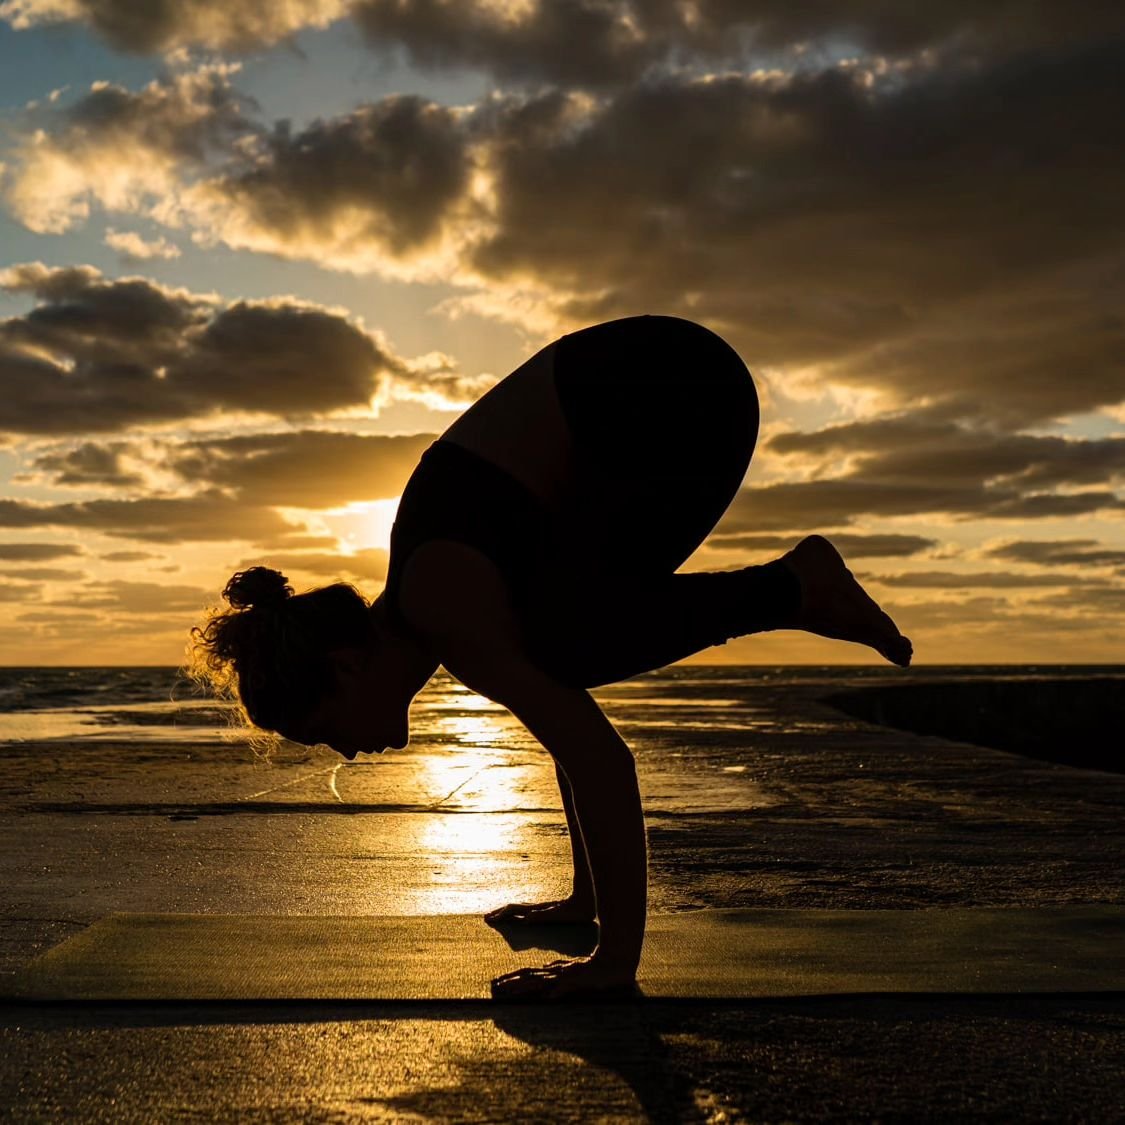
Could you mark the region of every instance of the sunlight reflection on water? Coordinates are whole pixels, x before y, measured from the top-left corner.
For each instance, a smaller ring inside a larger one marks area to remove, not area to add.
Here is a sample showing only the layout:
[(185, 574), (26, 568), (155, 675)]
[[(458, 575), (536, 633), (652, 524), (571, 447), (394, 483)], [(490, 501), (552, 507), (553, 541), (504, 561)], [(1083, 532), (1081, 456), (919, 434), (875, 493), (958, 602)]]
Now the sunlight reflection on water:
[(127, 709), (111, 705), (0, 712), (0, 744), (59, 740), (63, 739), (99, 742), (120, 741), (194, 743), (219, 739), (244, 743), (249, 735), (239, 724), (231, 722), (234, 706), (213, 701), (203, 700), (150, 703), (131, 703)]

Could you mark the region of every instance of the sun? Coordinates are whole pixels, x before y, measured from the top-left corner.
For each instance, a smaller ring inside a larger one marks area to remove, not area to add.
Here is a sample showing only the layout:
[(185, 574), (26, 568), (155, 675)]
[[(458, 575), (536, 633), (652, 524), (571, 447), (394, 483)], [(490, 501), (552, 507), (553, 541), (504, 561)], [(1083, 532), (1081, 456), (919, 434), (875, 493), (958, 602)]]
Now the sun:
[(391, 529), (397, 512), (400, 497), (392, 499), (354, 503), (344, 507), (320, 513), (320, 520), (332, 534), (336, 535), (342, 549), (349, 552), (373, 548), (389, 550)]

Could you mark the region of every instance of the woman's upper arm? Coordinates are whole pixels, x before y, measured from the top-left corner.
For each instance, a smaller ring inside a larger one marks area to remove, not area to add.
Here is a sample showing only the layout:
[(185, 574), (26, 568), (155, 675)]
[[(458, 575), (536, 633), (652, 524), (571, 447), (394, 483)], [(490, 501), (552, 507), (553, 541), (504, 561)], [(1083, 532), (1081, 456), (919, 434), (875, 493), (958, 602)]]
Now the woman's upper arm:
[(484, 555), (472, 548), (450, 541), (435, 541), (420, 548), (411, 559), (411, 593), (402, 606), (409, 620), (429, 636), (445, 669), (468, 688), (508, 708), (565, 768), (579, 766), (579, 757), (598, 761), (604, 766), (614, 753), (632, 762), (630, 751), (587, 690), (560, 682), (529, 659), (523, 645), (522, 630), (500, 572)]
[(491, 560), (474, 548), (452, 540), (433, 540), (422, 545), (411, 555), (403, 579), (400, 596), (400, 609), (410, 625), (426, 636), (446, 670), (471, 689), (496, 702), (507, 704), (508, 689), (518, 668), (526, 664), (522, 628), (501, 573)]

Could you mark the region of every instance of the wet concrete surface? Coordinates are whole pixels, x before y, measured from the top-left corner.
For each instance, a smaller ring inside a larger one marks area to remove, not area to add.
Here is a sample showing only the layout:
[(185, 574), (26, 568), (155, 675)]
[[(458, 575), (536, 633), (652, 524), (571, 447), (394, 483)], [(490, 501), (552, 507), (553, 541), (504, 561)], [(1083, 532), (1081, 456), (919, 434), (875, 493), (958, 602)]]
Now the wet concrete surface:
[[(1120, 995), (864, 998), (717, 1004), (458, 1010), (453, 1005), (5, 1006), (0, 1013), (0, 1103), (14, 1120), (558, 1120), (563, 1121), (1122, 1120), (1125, 1008)], [(291, 914), (454, 914), (558, 896), (568, 889), (570, 853), (550, 759), (510, 715), (441, 679), (416, 706), (411, 748), (347, 765), (328, 752), (288, 748), (266, 765), (238, 742), (114, 740), (16, 744), (0, 748), (0, 973), (10, 974), (37, 954), (111, 911)], [(884, 908), (1125, 902), (1125, 843), (1121, 827), (1125, 777), (872, 725), (819, 701), (850, 684), (845, 669), (751, 685), (721, 674), (689, 680), (645, 677), (594, 692), (636, 755), (649, 832), (651, 913), (748, 906)]]

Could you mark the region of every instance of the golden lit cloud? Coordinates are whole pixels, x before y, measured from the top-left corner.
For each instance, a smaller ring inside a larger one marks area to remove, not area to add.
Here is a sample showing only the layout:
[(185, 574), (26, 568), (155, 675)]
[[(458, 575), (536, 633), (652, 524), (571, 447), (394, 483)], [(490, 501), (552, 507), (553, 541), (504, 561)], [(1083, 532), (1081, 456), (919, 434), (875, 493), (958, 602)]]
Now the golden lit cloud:
[(162, 237), (147, 240), (135, 231), (118, 231), (111, 228), (106, 231), (104, 242), (118, 252), (124, 261), (133, 263), (156, 259), (168, 260), (179, 257), (181, 253), (179, 247)]
[(341, 0), (241, 0), (237, 5), (221, 0), (189, 0), (179, 3), (137, 3), (132, 0), (5, 0), (0, 5), (0, 16), (18, 29), (61, 22), (84, 22), (119, 49), (141, 52), (167, 52), (186, 46), (222, 49), (247, 50), (270, 45), (306, 28), (322, 28), (343, 15), (349, 6)]
[(167, 74), (136, 92), (106, 81), (95, 82), (87, 95), (71, 106), (32, 107), (29, 120), (16, 141), (2, 179), (3, 198), (13, 215), (32, 231), (59, 234), (87, 220), (94, 203), (109, 211), (146, 214), (164, 222), (177, 224), (176, 203), (182, 176), (252, 128), (242, 99), (229, 83), (236, 65), (216, 63)]
[(337, 310), (290, 298), (224, 303), (216, 297), (166, 287), (139, 277), (110, 280), (91, 267), (53, 268), (31, 262), (0, 271), (0, 289), (36, 298), (37, 307), (27, 314), (0, 320), (0, 370), (6, 393), (0, 404), (0, 426), (10, 431), (34, 434), (86, 433), (213, 416), (224, 410), (293, 419), (343, 411), (371, 416), (394, 398), (428, 395), (445, 402), (445, 394), (464, 401), (482, 382), (455, 372), (448, 357), (429, 355), (413, 362), (396, 355), (381, 333), (369, 331)]

